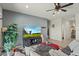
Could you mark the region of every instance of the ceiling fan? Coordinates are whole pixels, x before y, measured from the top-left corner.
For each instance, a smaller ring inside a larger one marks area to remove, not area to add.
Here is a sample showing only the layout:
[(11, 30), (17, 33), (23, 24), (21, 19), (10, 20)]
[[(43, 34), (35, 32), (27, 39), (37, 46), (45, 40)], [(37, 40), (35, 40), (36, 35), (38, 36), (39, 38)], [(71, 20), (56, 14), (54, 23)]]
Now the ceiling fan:
[(62, 8), (67, 7), (73, 5), (73, 3), (69, 3), (65, 5), (61, 6), (61, 4), (59, 3), (54, 3), (55, 8), (54, 9), (46, 10), (48, 12), (53, 10), (57, 11), (61, 10), (61, 11), (65, 12), (68, 11)]

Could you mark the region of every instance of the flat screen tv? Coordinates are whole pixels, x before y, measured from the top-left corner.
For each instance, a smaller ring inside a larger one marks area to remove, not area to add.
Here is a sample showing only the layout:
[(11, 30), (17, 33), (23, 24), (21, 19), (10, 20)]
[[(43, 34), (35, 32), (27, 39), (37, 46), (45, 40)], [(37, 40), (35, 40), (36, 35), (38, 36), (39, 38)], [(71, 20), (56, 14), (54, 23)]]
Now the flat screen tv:
[(39, 44), (42, 42), (41, 33), (41, 27), (37, 26), (27, 26), (24, 28), (23, 41), (24, 39), (23, 43), (24, 41), (24, 46), (29, 46)]
[(39, 37), (41, 34), (41, 27), (37, 26), (26, 26), (25, 28), (24, 26), (24, 31), (27, 33), (23, 35), (25, 36), (24, 37), (28, 38), (33, 37)]

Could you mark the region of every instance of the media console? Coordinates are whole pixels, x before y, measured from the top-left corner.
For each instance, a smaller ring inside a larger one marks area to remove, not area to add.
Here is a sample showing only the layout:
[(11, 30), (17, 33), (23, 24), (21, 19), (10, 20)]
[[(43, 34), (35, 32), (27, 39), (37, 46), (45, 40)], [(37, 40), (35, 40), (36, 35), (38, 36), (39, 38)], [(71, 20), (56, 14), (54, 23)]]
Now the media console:
[(42, 38), (40, 37), (33, 37), (31, 38), (23, 38), (23, 44), (24, 48), (26, 45), (28, 47), (33, 45), (40, 44), (42, 42)]

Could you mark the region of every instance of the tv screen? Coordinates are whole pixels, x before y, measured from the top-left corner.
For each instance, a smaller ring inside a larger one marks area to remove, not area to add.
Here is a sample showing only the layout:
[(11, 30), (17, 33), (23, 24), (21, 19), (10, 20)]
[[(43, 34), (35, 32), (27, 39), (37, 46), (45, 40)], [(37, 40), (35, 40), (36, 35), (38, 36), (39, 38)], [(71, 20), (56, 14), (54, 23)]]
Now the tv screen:
[[(41, 33), (41, 27), (33, 26), (31, 26), (27, 27), (29, 26), (25, 27), (24, 29), (28, 34), (39, 33)], [(31, 32), (32, 33), (30, 33), (30, 32)]]
[(24, 30), (26, 33), (25, 35), (24, 33), (24, 38), (36, 37), (40, 37), (41, 33), (41, 27), (37, 26), (26, 26), (24, 29)]

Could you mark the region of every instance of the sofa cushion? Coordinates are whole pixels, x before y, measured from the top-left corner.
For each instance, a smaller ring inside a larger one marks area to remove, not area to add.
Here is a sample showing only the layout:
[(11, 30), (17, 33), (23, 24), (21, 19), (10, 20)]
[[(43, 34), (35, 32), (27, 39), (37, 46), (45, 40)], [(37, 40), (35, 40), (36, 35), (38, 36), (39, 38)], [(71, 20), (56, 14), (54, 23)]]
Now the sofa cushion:
[(76, 40), (72, 41), (69, 45), (69, 46), (72, 51), (78, 46), (79, 46), (79, 42)]
[(68, 55), (70, 55), (73, 51), (72, 52), (69, 46), (65, 47), (67, 48), (62, 49), (62, 53), (63, 52)]
[(49, 51), (49, 50), (53, 48), (47, 45), (42, 45), (41, 47), (41, 45), (37, 47), (35, 52), (42, 56), (50, 56)]

